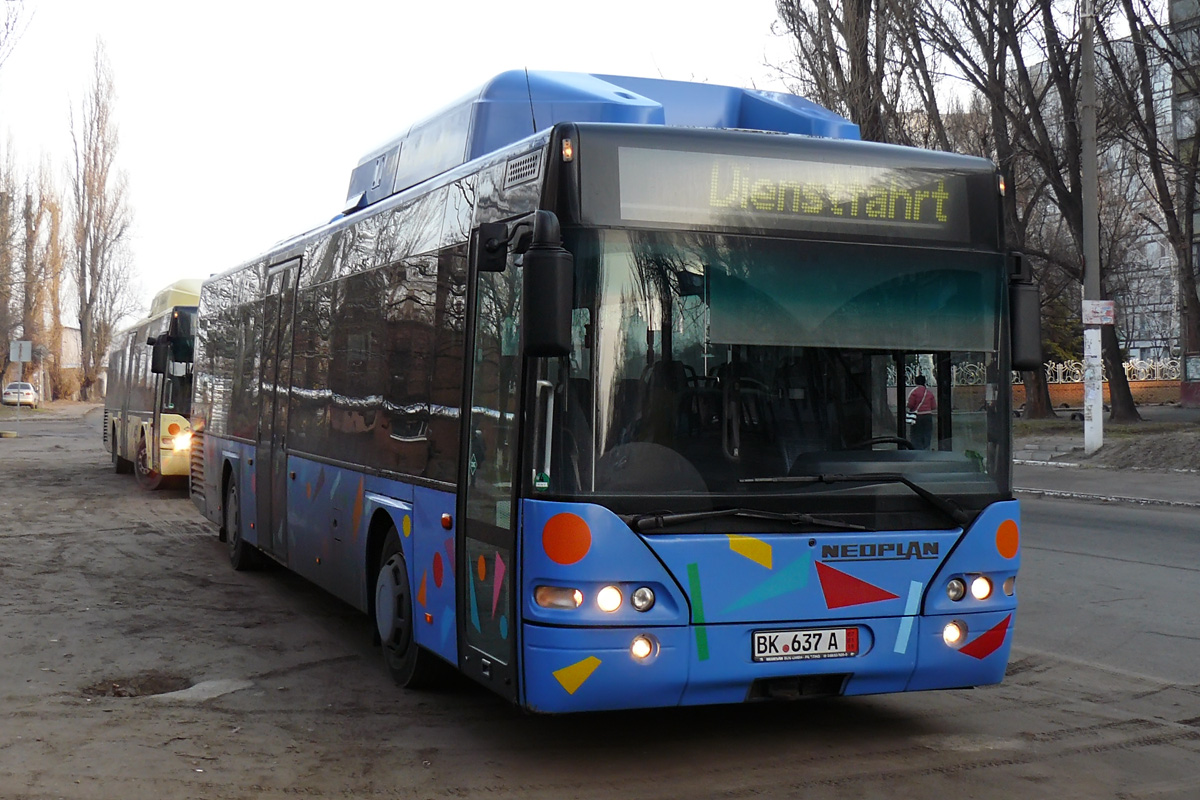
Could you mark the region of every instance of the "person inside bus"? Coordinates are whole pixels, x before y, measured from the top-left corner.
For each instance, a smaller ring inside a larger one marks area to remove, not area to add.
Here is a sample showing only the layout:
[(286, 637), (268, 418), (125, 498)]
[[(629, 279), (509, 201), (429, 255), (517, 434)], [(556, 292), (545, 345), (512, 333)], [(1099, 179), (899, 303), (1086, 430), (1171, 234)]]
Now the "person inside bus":
[(916, 415), (910, 439), (915, 450), (929, 450), (932, 440), (934, 418), (937, 408), (935, 393), (927, 386), (926, 376), (918, 375), (915, 379), (916, 384), (909, 394), (907, 401), (907, 409), (910, 416)]

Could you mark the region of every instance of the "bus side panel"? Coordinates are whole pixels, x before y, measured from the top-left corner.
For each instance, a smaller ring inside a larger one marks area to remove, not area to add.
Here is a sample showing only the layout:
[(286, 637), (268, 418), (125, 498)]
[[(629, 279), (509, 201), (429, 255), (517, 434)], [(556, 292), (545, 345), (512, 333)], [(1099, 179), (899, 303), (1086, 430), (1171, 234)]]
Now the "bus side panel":
[(372, 522), (382, 513), (397, 528), (414, 596), (414, 624), (418, 643), (453, 663), (457, 663), (457, 641), (455, 625), (454, 530), (442, 527), (443, 513), (454, 519), (455, 495), (313, 461), (299, 456), (288, 457), (289, 482), (288, 515), (288, 567), (365, 613), (374, 576), (367, 573), (374, 554), (367, 549)]
[[(409, 565), (416, 601), (414, 608), (416, 638), (419, 644), (457, 666), (458, 660), (455, 605), (456, 601), (455, 560), (455, 494), (416, 486), (413, 491), (414, 495), (411, 539), (413, 543)], [(449, 516), (451, 523), (449, 530), (442, 525), (443, 515)]]

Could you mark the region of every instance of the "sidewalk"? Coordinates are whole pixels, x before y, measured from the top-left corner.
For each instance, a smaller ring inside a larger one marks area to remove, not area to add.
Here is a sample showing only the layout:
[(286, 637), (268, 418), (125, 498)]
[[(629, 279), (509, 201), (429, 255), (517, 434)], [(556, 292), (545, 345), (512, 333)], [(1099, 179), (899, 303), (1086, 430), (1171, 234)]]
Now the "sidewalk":
[[(1142, 466), (1107, 466), (1085, 457), (1083, 450), (1082, 423), (1077, 434), (1052, 433), (1048, 435), (1033, 432), (1014, 440), (1014, 491), (1020, 496), (1042, 496), (1101, 502), (1200, 508), (1200, 470), (1171, 468), (1173, 462), (1167, 441), (1146, 426), (1146, 436), (1131, 437), (1141, 441), (1140, 457), (1133, 462)], [(1165, 406), (1139, 407), (1139, 412), (1147, 422), (1200, 426), (1200, 410)], [(1112, 448), (1129, 448), (1130, 438), (1127, 431), (1123, 437), (1106, 436), (1104, 453)], [(1194, 439), (1168, 433), (1167, 437), (1177, 440), (1174, 455), (1190, 447)]]
[(1019, 459), (1014, 463), (1014, 491), (1019, 496), (1035, 496), (1104, 502), (1200, 508), (1200, 473), (1143, 469), (1120, 469), (1081, 465), (1070, 461), (1041, 462)]

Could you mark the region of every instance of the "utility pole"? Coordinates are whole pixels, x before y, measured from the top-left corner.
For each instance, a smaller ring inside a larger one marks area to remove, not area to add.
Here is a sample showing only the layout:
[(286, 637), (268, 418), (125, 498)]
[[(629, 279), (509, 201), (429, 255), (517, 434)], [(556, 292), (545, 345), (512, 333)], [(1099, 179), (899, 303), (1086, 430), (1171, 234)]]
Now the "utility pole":
[(1084, 292), (1081, 312), (1084, 325), (1084, 449), (1089, 456), (1103, 446), (1103, 372), (1101, 354), (1100, 301), (1098, 191), (1098, 162), (1096, 120), (1095, 56), (1094, 52), (1095, 10), (1094, 0), (1082, 0), (1081, 31), (1080, 118), (1082, 147), (1081, 160), (1082, 227), (1084, 258)]

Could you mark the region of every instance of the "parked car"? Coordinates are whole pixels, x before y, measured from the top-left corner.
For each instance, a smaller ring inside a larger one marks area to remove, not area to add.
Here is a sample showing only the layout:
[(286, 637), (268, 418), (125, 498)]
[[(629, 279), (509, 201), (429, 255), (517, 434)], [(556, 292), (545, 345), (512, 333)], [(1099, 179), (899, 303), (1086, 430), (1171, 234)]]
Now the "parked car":
[(26, 405), (33, 407), (37, 405), (39, 400), (37, 390), (28, 382), (13, 382), (5, 386), (2, 395), (2, 404), (7, 405)]

